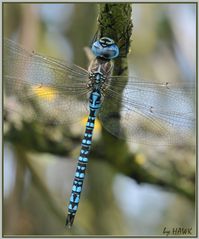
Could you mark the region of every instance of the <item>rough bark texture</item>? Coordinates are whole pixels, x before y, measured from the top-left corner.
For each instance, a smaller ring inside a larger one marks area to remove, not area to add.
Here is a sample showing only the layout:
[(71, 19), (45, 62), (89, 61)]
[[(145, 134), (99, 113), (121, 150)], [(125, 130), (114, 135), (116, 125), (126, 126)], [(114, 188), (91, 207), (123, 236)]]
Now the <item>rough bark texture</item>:
[(132, 28), (133, 26), (131, 18), (132, 9), (131, 4), (123, 3), (124, 4), (111, 3), (108, 3), (104, 4), (100, 4), (99, 6), (98, 29), (99, 33), (98, 33), (100, 37), (104, 36), (112, 38), (116, 43), (119, 47), (120, 51), (120, 55), (119, 56), (115, 61), (115, 67), (114, 74), (117, 75), (126, 74), (127, 66), (127, 61), (126, 57), (129, 52), (131, 40), (130, 40), (132, 32)]
[[(119, 47), (120, 51), (119, 57), (114, 60), (114, 70), (113, 75), (128, 75), (127, 56), (130, 48), (132, 29), (133, 26), (131, 16), (132, 8), (131, 4), (123, 3), (107, 3), (103, 4), (99, 4), (98, 29), (98, 33), (99, 37), (109, 37), (113, 39)], [(104, 154), (106, 160), (114, 164), (121, 169), (122, 165), (126, 164), (129, 152), (126, 142), (122, 140), (117, 139), (103, 129), (102, 134), (102, 138), (101, 143), (99, 146)], [(110, 112), (118, 113), (118, 118), (121, 106), (122, 93), (127, 83), (128, 78), (124, 78), (123, 84), (123, 88), (118, 92), (117, 92), (120, 98), (117, 103), (109, 105), (109, 100), (111, 99), (104, 100), (103, 104), (104, 112), (108, 114)], [(120, 128), (119, 121), (115, 127)], [(117, 84), (117, 81), (115, 81), (111, 84)], [(130, 167), (126, 167), (126, 173)]]

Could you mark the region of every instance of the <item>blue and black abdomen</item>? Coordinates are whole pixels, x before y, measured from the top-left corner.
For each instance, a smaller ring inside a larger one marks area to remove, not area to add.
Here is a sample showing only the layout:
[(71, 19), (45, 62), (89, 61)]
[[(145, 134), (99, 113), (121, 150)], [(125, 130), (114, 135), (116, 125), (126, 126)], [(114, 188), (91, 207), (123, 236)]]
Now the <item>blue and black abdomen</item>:
[(100, 98), (101, 100), (101, 96), (100, 91), (96, 90), (98, 91), (93, 91), (90, 96), (90, 103), (89, 105), (90, 109), (90, 113), (86, 124), (86, 128), (82, 142), (82, 145), (80, 153), (78, 160), (75, 176), (73, 183), (71, 196), (70, 197), (70, 202), (68, 208), (68, 215), (66, 219), (66, 225), (72, 226), (74, 219), (78, 206), (82, 189), (84, 177), (85, 177), (85, 173), (88, 161), (88, 155), (89, 155), (93, 132), (96, 115), (97, 111), (100, 107), (101, 103)]

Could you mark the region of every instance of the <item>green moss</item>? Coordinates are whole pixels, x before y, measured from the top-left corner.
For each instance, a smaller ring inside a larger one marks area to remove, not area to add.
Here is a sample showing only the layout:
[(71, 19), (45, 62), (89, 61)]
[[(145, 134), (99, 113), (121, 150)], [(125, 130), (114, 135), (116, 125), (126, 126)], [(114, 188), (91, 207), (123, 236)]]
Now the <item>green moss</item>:
[[(132, 9), (132, 5), (128, 3), (105, 3), (99, 4), (98, 27), (98, 37), (110, 37), (115, 41), (118, 46), (120, 50), (120, 54), (118, 58), (114, 62), (114, 70), (113, 75), (127, 75), (127, 56), (129, 51), (131, 40), (130, 40), (133, 26), (131, 16)], [(128, 153), (128, 148), (125, 141), (121, 141), (110, 135), (107, 131), (103, 130), (101, 145), (105, 152), (105, 156), (109, 161), (114, 163), (119, 167), (123, 167), (124, 162)], [(121, 101), (122, 93), (124, 88), (127, 83), (127, 79), (125, 78), (123, 86), (118, 93), (119, 95), (118, 100), (116, 104), (112, 104), (110, 99), (104, 100), (103, 105), (104, 106), (103, 111), (106, 114), (113, 112), (113, 114), (119, 114), (121, 106)], [(114, 122), (116, 128), (120, 128), (119, 120)], [(117, 82), (112, 83), (117, 85)]]

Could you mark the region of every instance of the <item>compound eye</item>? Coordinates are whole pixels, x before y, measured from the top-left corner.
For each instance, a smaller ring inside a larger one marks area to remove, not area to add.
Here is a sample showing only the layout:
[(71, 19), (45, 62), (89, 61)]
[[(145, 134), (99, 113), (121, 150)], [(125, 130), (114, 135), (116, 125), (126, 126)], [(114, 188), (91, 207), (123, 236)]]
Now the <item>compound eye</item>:
[(103, 56), (107, 59), (112, 59), (118, 56), (119, 54), (119, 49), (116, 44), (114, 44), (109, 47), (107, 47), (103, 54)]
[(102, 57), (109, 60), (114, 58), (118, 56), (119, 54), (119, 49), (117, 45), (115, 44), (113, 40), (107, 37), (103, 37), (98, 41), (94, 42), (92, 46), (92, 51), (96, 57)]

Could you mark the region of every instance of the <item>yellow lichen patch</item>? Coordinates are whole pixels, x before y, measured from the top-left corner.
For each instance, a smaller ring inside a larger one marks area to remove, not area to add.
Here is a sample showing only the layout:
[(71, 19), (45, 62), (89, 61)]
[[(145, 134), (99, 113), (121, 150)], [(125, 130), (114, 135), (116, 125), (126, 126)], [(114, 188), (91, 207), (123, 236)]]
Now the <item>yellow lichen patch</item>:
[(138, 153), (135, 158), (135, 161), (139, 164), (141, 165), (145, 163), (145, 156), (143, 155), (144, 154)]
[(95, 123), (95, 127), (94, 129), (96, 132), (100, 132), (101, 130), (101, 125), (100, 121), (96, 118)]
[[(101, 131), (101, 126), (100, 122), (96, 117), (95, 122), (94, 132), (95, 131), (97, 133)], [(84, 116), (82, 119), (82, 124), (85, 126), (88, 119), (88, 116)]]
[(44, 86), (41, 84), (42, 85), (37, 85), (33, 87), (32, 88), (33, 92), (39, 97), (45, 100), (50, 100), (48, 101), (54, 100), (56, 94), (56, 90), (50, 87), (46, 86)]
[(85, 126), (88, 118), (88, 116), (84, 116), (82, 119), (82, 123), (84, 127)]

